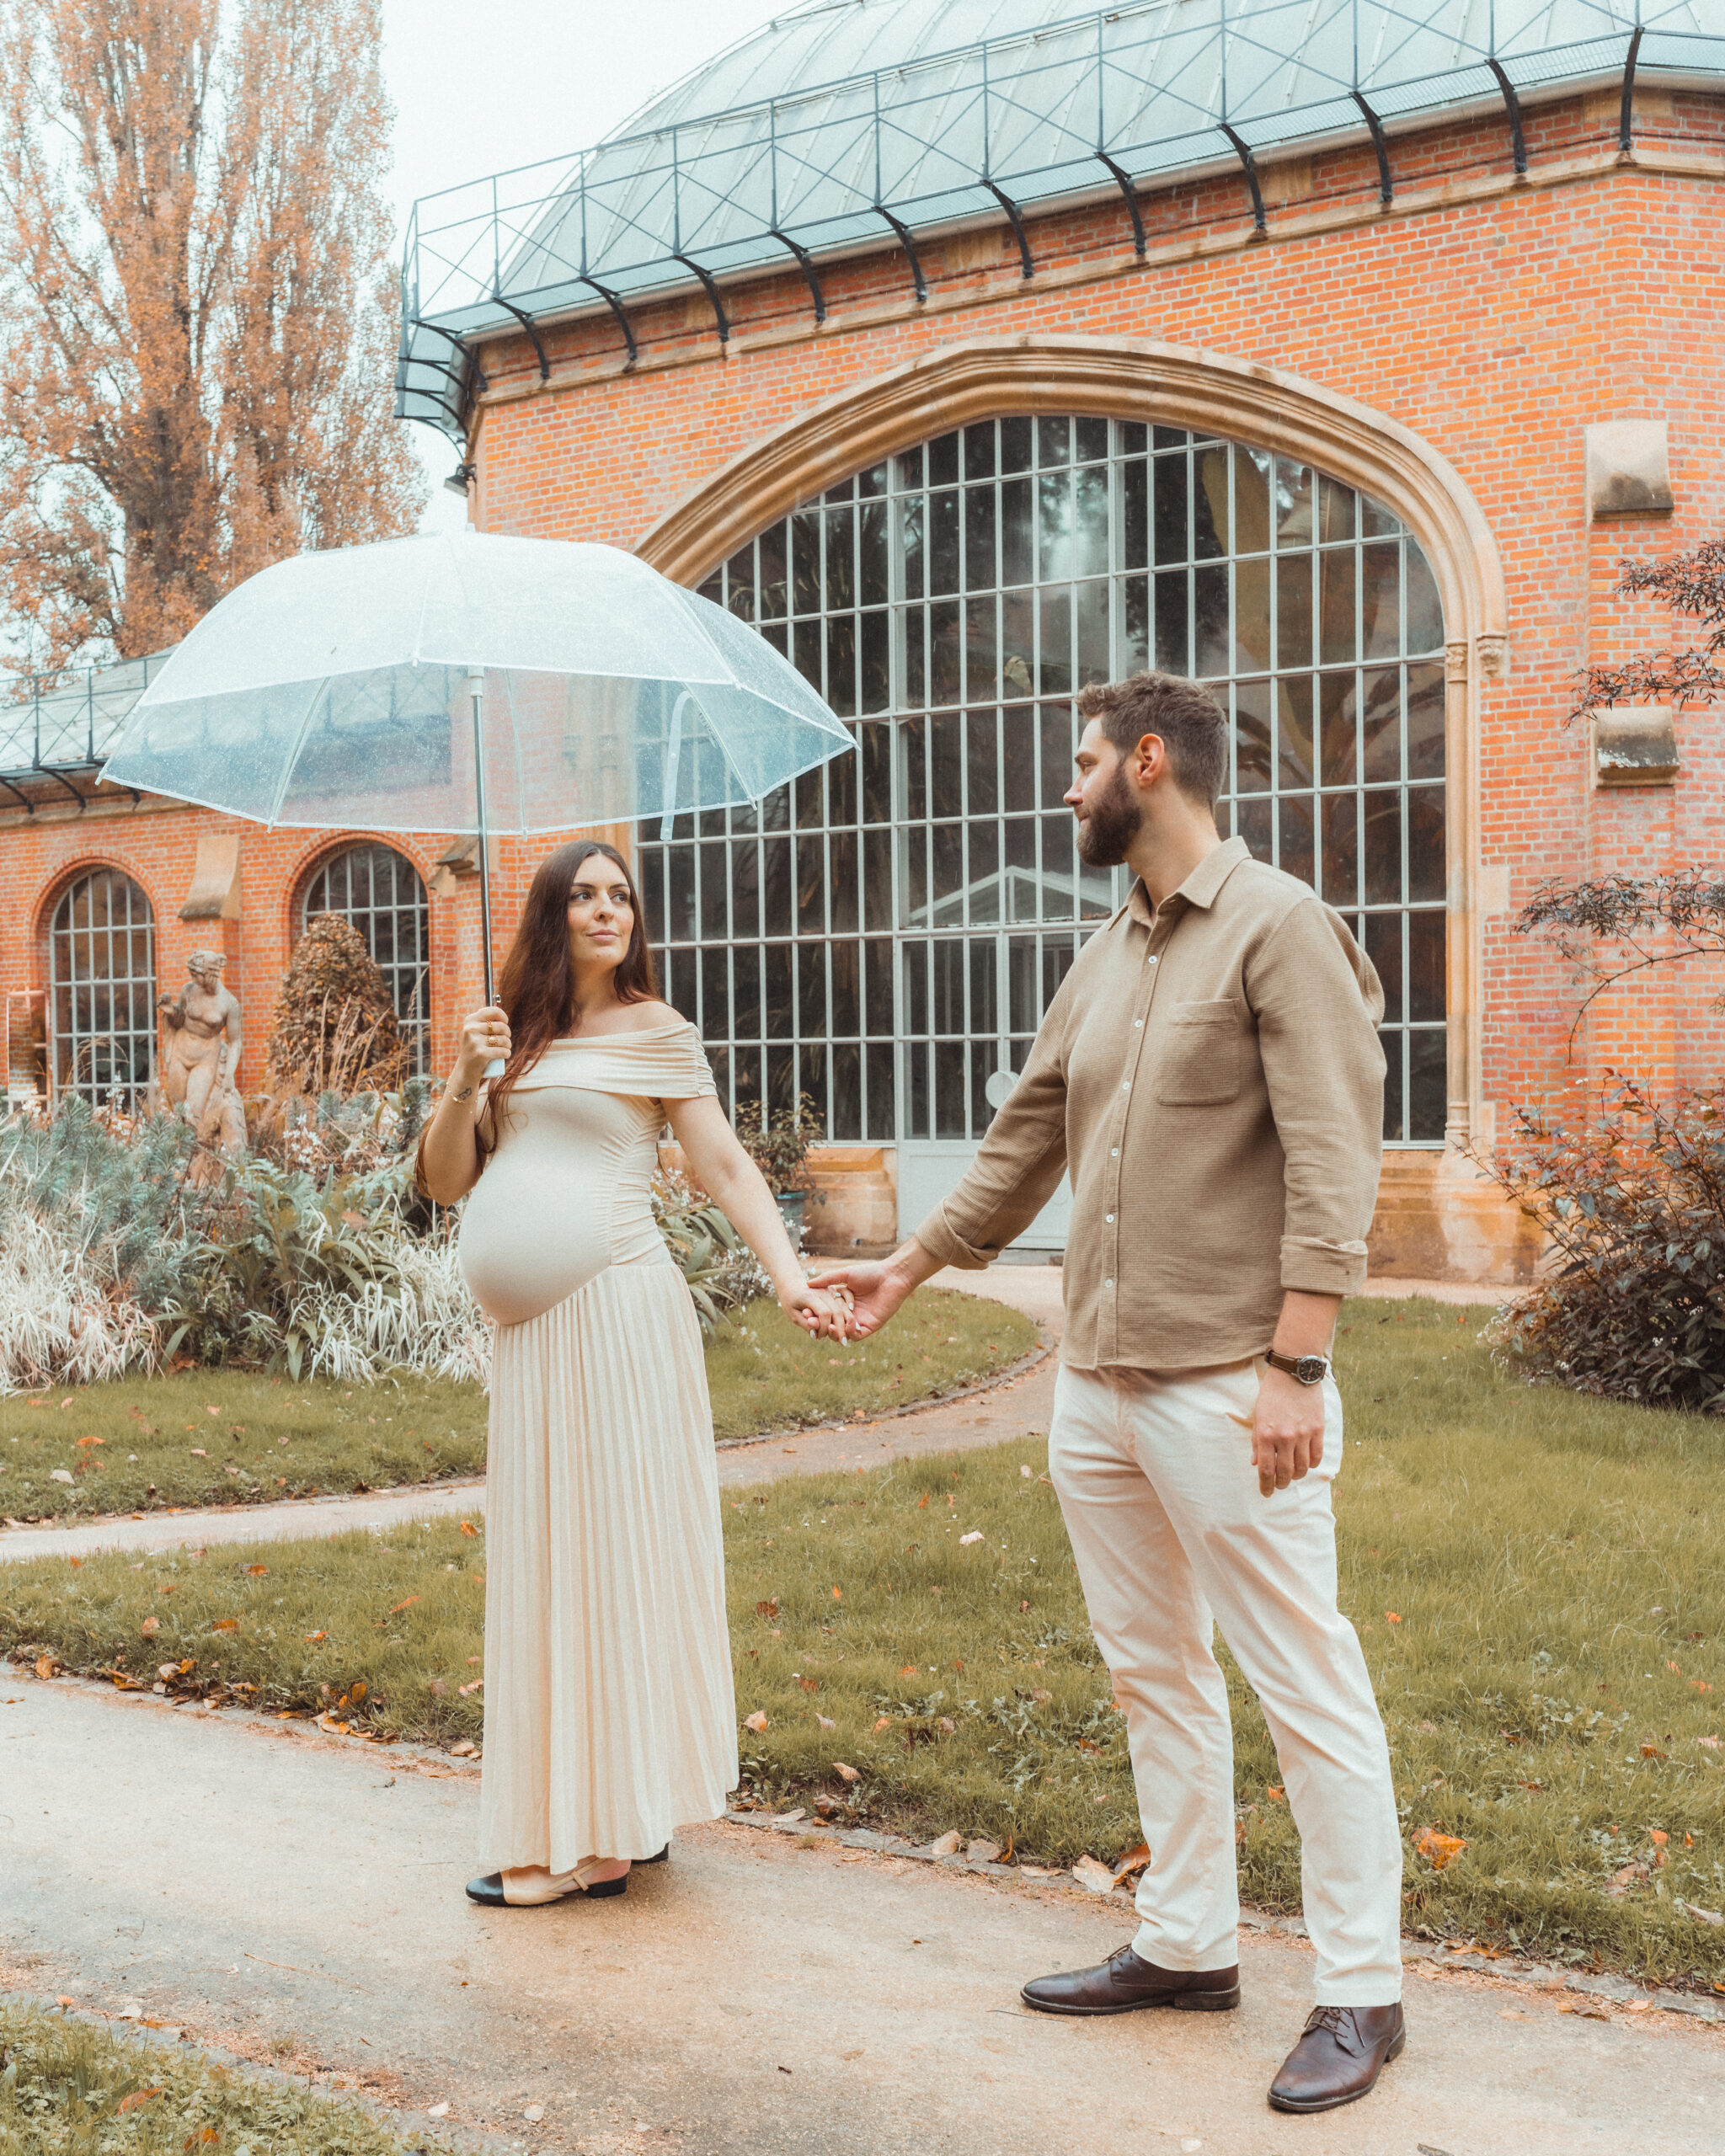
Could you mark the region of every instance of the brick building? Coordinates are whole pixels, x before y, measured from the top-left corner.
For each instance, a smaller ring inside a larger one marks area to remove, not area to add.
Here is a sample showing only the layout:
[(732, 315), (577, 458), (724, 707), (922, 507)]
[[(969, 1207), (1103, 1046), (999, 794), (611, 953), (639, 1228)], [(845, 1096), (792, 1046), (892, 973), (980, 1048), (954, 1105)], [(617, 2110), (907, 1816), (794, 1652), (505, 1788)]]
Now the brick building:
[[(1007, 1088), (1052, 987), (1122, 887), (1076, 864), (1064, 810), (1075, 686), (1148, 661), (1210, 680), (1236, 719), (1223, 828), (1311, 881), (1354, 924), (1389, 989), (1385, 1187), (1374, 1244), (1380, 1271), (1503, 1278), (1529, 1250), (1462, 1150), (1492, 1144), (1513, 1107), (1625, 1065), (1667, 1084), (1718, 1070), (1717, 984), (1677, 969), (1599, 1003), (1571, 1045), (1577, 993), (1560, 962), (1511, 931), (1512, 915), (1542, 877), (1717, 859), (1725, 772), (1705, 714), (1656, 715), (1632, 753), (1563, 721), (1578, 667), (1670, 639), (1661, 609), (1610, 596), (1619, 557), (1669, 552), (1718, 532), (1725, 497), (1717, 246), (1725, 184), (1725, 26), (1716, 1), (1167, 0), (1080, 16), (1024, 0), (827, 0), (792, 11), (660, 98), (597, 152), (421, 203), (408, 247), (400, 407), (447, 432), (481, 529), (628, 546), (760, 627), (853, 724), (857, 750), (769, 802), (634, 835), (669, 995), (701, 1027), (727, 1100), (811, 1095), (828, 1130), (826, 1235), (884, 1240), (953, 1182)], [(186, 947), (218, 942), (248, 1014), (248, 1083), (287, 953), (310, 909), (351, 912), (386, 958), (436, 1069), (479, 977), (472, 862), (443, 838), (275, 832), (94, 786), (88, 740), (24, 757), (22, 712), (0, 759), (0, 957), (14, 1082), (98, 1083), (147, 1068), (154, 985), (177, 986)], [(500, 846), (497, 931), (505, 937), (532, 855)], [(77, 985), (125, 965), (126, 1024)], [(1058, 1200), (1029, 1240), (1059, 1246)]]

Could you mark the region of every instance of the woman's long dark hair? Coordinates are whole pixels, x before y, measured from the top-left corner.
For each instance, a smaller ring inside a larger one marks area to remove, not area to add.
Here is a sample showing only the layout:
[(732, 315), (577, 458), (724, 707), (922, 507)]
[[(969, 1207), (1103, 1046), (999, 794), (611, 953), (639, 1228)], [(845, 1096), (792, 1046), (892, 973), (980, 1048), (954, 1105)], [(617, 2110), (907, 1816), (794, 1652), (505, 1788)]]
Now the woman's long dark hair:
[(626, 858), (606, 842), (585, 838), (563, 846), (547, 857), (533, 876), (518, 927), (502, 969), (496, 999), (510, 1022), (511, 1052), (476, 1124), (475, 1135), (481, 1168), (496, 1144), (512, 1087), (555, 1039), (572, 1035), (578, 1024), (567, 913), (573, 885), (583, 864), (597, 853), (615, 865), (628, 889), (633, 920), (628, 947), (614, 977), (617, 995), (623, 1004), (658, 999), (658, 990), (638, 891)]

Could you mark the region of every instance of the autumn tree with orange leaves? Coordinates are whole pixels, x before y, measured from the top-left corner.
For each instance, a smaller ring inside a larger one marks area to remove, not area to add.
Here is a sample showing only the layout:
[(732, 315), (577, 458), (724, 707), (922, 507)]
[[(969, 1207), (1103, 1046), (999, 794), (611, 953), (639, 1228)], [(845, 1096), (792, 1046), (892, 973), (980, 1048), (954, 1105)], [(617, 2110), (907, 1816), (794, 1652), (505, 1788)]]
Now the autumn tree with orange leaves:
[(364, 542), (413, 529), (423, 503), (423, 481), (391, 402), (396, 336), (390, 210), (382, 192), (392, 113), (381, 82), (379, 0), (0, 0), (0, 614), (11, 617), (14, 664), (51, 668), (77, 656), (136, 655), (175, 642), (227, 591), (255, 570), (301, 549)]

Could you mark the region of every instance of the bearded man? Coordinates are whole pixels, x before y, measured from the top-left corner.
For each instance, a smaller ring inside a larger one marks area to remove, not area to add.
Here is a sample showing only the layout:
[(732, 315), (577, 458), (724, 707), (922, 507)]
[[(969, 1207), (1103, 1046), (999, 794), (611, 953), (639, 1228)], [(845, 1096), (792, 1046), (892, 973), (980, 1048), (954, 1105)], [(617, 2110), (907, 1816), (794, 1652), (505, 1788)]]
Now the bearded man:
[(1078, 2016), (1154, 2008), (1218, 2012), (1239, 2004), (1232, 1748), (1227, 1690), (1212, 1646), (1217, 1625), (1263, 1707), (1303, 1846), (1303, 1911), (1315, 1953), (1316, 2009), (1268, 2090), (1278, 2109), (1317, 2112), (1364, 2096), (1404, 2044), (1399, 1943), (1402, 1848), (1386, 1744), (1358, 1638), (1338, 1609), (1332, 1483), (1343, 1460), (1343, 1409), (1327, 1358), (1341, 1296), (1361, 1289), (1382, 1148), (1381, 987), (1343, 921), (1309, 887), (1219, 839), (1213, 813), (1228, 766), (1228, 721), (1210, 695), (1190, 680), (1146, 673), (1084, 690), (1072, 807), (1083, 861), (1136, 873), (1127, 903), (1088, 940), (1047, 1012), (1025, 1068), (956, 1189), (886, 1262), (825, 1268), (815, 1282), (850, 1287), (857, 1333), (875, 1331), (919, 1283), (943, 1265), (985, 1266), (1028, 1226), (1070, 1170), (1074, 1199), (1063, 1277), (1066, 1316), (1049, 1457), (1096, 1637), (1125, 1710), (1143, 1837), (1151, 1854), (1137, 1892), (1137, 1935), (1100, 1967), (1034, 1979), (1021, 1994), (1033, 2009)]

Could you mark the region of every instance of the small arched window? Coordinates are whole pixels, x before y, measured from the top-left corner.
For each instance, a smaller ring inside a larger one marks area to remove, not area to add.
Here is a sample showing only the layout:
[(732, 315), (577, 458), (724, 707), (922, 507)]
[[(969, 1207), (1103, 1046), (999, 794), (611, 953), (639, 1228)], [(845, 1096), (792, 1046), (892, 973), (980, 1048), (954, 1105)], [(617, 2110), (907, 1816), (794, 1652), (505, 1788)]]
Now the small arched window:
[(57, 1088), (79, 1096), (93, 1107), (115, 1105), (131, 1112), (141, 1106), (152, 1072), (156, 1035), (153, 912), (146, 894), (134, 880), (118, 868), (103, 867), (80, 876), (63, 894), (52, 916), (50, 958), (53, 1067)]
[(301, 930), (322, 914), (335, 914), (357, 928), (382, 974), (409, 1053), (410, 1074), (422, 1076), (428, 1068), (430, 1021), (428, 900), (425, 887), (411, 862), (393, 849), (375, 842), (351, 846), (321, 862), (307, 884), (302, 901)]

